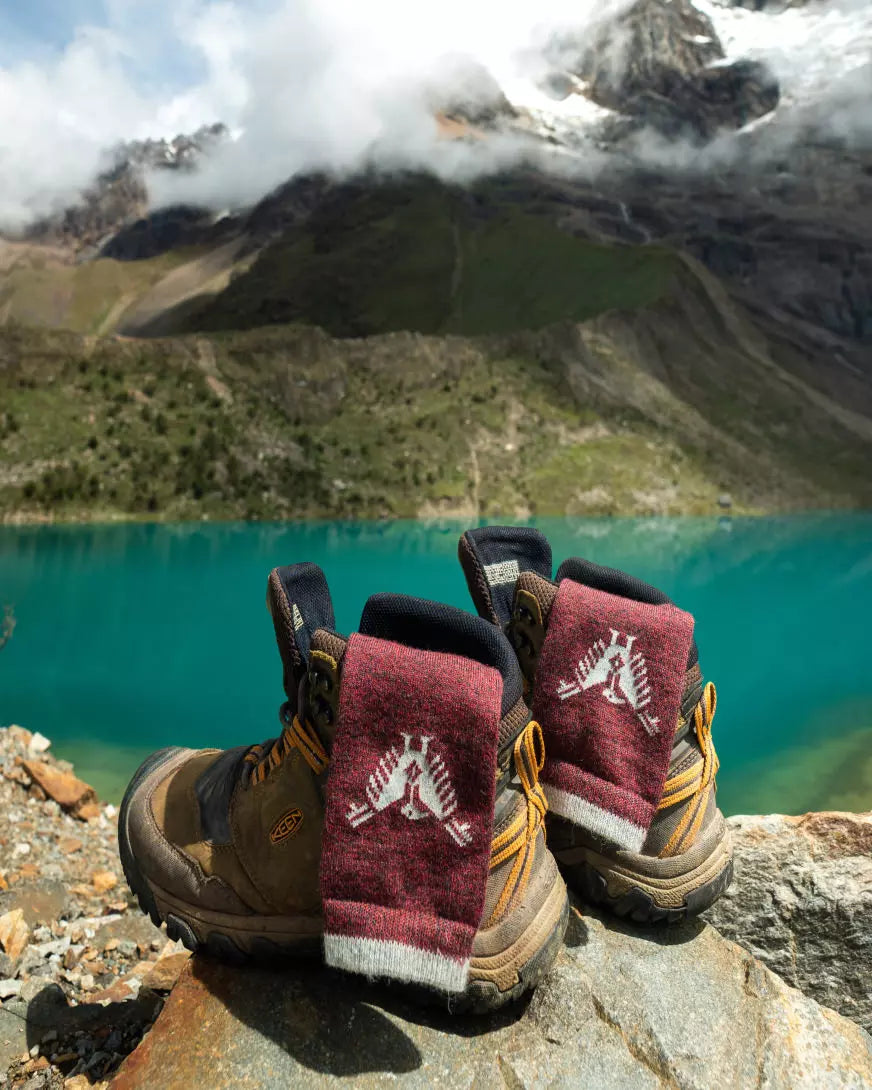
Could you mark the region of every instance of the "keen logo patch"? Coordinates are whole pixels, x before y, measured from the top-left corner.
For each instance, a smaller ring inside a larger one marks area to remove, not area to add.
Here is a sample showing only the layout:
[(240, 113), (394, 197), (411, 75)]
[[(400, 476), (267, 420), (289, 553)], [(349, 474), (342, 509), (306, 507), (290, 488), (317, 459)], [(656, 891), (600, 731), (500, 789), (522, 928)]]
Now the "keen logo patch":
[(296, 807), (283, 815), (273, 827), (270, 833), (270, 841), (274, 844), (279, 844), (293, 836), (298, 832), (303, 823), (303, 812)]

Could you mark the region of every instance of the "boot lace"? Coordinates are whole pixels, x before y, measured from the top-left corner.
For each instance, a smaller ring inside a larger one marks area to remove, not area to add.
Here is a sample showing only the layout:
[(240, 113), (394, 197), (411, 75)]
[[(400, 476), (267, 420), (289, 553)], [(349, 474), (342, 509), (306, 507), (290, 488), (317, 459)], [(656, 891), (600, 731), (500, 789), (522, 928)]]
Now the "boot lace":
[(714, 684), (710, 682), (705, 687), (701, 698), (694, 710), (694, 729), (701, 753), (701, 759), (684, 772), (666, 780), (662, 797), (657, 808), (658, 812), (687, 800), (692, 800), (661, 853), (663, 857), (675, 854), (693, 844), (703, 820), (719, 766), (719, 762), (711, 736), (711, 724), (717, 707), (717, 696)]
[(285, 703), (280, 709), (279, 718), (283, 725), (282, 734), (276, 739), (254, 745), (245, 758), (245, 762), (252, 765), (250, 776), (251, 785), (261, 783), (294, 749), (298, 750), (315, 775), (319, 775), (327, 769), (329, 761), (328, 755), (311, 724), (306, 720), (301, 722), (298, 716), (293, 714), (289, 704)]
[(491, 870), (512, 857), (516, 857), (508, 878), (486, 926), (498, 919), (503, 913), (515, 893), (522, 895), (527, 886), (534, 860), (539, 831), (542, 827), (547, 810), (545, 794), (539, 782), (539, 773), (544, 765), (545, 755), (544, 741), (540, 724), (532, 720), (516, 740), (514, 750), (515, 765), (526, 799), (526, 809), (501, 833), (493, 839), (490, 866)]

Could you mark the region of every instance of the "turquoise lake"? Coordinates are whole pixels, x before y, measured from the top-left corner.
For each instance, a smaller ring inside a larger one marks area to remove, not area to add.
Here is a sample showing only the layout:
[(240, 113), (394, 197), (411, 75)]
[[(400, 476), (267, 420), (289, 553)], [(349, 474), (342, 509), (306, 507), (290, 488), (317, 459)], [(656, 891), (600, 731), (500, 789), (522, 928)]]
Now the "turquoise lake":
[[(301, 524), (202, 524), (0, 528), (0, 602), (14, 602), (18, 625), (12, 641), (0, 654), (0, 724), (18, 723), (53, 739), (55, 753), (74, 761), (79, 774), (115, 800), (144, 754), (165, 744), (224, 746), (264, 740), (278, 732), (276, 713), (282, 697), (280, 666), (264, 601), (266, 578), (272, 566), (310, 559), (322, 565), (331, 585), (340, 631), (353, 630), (368, 594), (387, 589), (467, 606), (467, 591), (455, 556), (460, 523), (322, 523)], [(713, 734), (722, 763), (719, 796), (726, 813), (872, 808), (872, 513), (763, 519), (543, 519), (534, 523), (551, 538), (556, 563), (572, 554), (628, 570), (657, 585), (696, 615), (702, 670), (718, 686), (719, 704)]]

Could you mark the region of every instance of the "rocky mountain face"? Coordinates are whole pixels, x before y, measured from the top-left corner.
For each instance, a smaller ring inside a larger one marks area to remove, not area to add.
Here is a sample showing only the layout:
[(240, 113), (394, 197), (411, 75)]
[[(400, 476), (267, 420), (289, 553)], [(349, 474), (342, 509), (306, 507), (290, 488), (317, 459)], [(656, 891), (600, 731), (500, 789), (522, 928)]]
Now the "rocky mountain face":
[[(462, 188), (410, 173), (390, 177), (373, 170), (339, 180), (326, 174), (294, 176), (252, 207), (225, 214), (184, 206), (147, 212), (143, 170), (190, 170), (224, 130), (128, 148), (82, 205), (34, 229), (27, 252), (0, 243), (0, 320), (65, 327), (87, 334), (160, 337), (307, 322), (338, 338), (367, 338), (397, 332), (443, 336), (509, 336), (563, 321), (588, 327), (583, 340), (610, 309), (622, 314), (609, 343), (618, 344), (633, 370), (654, 368), (679, 403), (713, 413), (725, 439), (720, 449), (720, 477), (735, 481), (736, 450), (747, 448), (746, 417), (730, 410), (723, 376), (736, 365), (744, 405), (754, 403), (753, 382), (763, 383), (773, 401), (766, 420), (754, 416), (768, 443), (766, 455), (796, 471), (795, 450), (771, 455), (768, 442), (794, 436), (797, 412), (815, 421), (807, 435), (845, 436), (832, 444), (833, 482), (844, 471), (847, 489), (825, 484), (815, 468), (804, 489), (787, 488), (785, 504), (798, 504), (800, 492), (822, 506), (862, 492), (854, 467), (865, 450), (872, 415), (872, 149), (827, 122), (842, 99), (799, 100), (784, 96), (766, 67), (728, 54), (712, 20), (688, 0), (639, 0), (583, 41), (565, 35), (552, 46), (550, 75), (543, 76), (553, 100), (587, 96), (600, 105), (600, 120), (581, 124), (569, 110), (549, 121), (540, 113), (510, 102), (488, 72), (458, 57), (452, 60), (454, 94), (433, 88), (429, 102), (445, 136), (475, 142), (510, 138), (529, 151), (529, 162), (491, 173)], [(713, 307), (702, 303), (698, 279), (689, 291), (681, 274), (680, 317), (667, 316), (677, 251), (714, 273), (729, 295)], [(355, 492), (360, 506), (349, 506), (351, 493), (332, 495), (329, 511), (389, 511), (395, 499)], [(765, 473), (766, 487), (729, 486), (751, 508), (778, 493)], [(665, 345), (678, 345), (689, 376), (680, 378), (664, 356)], [(554, 509), (575, 510), (584, 502), (557, 489)], [(627, 500), (601, 497), (589, 510), (619, 510)], [(65, 256), (48, 258), (33, 240), (52, 242)], [(512, 497), (512, 509), (528, 510), (528, 494)], [(699, 396), (712, 382), (721, 391), (719, 400)], [(556, 147), (558, 171), (540, 153)], [(123, 508), (127, 484), (116, 492)]]
[(745, 8), (756, 11), (772, 10), (781, 11), (791, 8), (804, 7), (812, 3), (821, 3), (823, 0), (723, 0), (728, 6)]
[[(25, 235), (27, 241), (63, 246), (79, 254), (91, 255), (102, 251), (111, 253), (113, 236), (123, 226), (143, 219), (148, 214), (148, 193), (143, 175), (153, 170), (193, 170), (203, 154), (228, 135), (226, 129), (221, 123), (204, 127), (190, 135), (179, 135), (174, 140), (133, 141), (122, 145), (108, 153), (109, 164), (97, 177), (92, 187), (82, 195), (80, 203), (32, 225)], [(153, 228), (166, 248), (182, 241), (181, 232), (171, 226), (177, 220), (183, 224), (202, 221), (203, 210), (177, 209), (169, 213), (158, 213)], [(133, 257), (151, 256), (146, 253), (134, 252)]]
[[(687, 0), (638, 0), (626, 12), (601, 24), (594, 34), (575, 41), (570, 37), (556, 41), (552, 54), (556, 66), (581, 80), (585, 92), (594, 101), (620, 115), (606, 127), (607, 140), (618, 141), (647, 127), (672, 140), (684, 139), (699, 143), (712, 139), (722, 130), (737, 129), (777, 108), (780, 96), (778, 82), (765, 65), (748, 59), (726, 64), (723, 46), (710, 19)], [(577, 84), (566, 83), (567, 92)]]

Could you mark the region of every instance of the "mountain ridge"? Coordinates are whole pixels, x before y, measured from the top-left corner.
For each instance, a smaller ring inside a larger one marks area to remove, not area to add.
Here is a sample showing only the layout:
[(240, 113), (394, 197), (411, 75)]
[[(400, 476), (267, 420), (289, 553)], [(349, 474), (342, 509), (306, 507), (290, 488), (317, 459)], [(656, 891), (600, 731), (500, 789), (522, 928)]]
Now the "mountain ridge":
[[(775, 111), (732, 134), (731, 155), (720, 162), (704, 115), (742, 123), (746, 86), (729, 82), (739, 61), (722, 46), (709, 19), (688, 1), (636, 0), (620, 22), (602, 25), (588, 54), (555, 54), (551, 99), (595, 96), (623, 111), (587, 130), (566, 116), (557, 136), (534, 110), (517, 109), (480, 71), (465, 69), (448, 113), (434, 115), (448, 138), (481, 146), (522, 132), (530, 150), (552, 141), (573, 169), (547, 170), (540, 157), (457, 185), (420, 172), (366, 170), (340, 178), (323, 173), (293, 177), (250, 207), (222, 211), (182, 204), (144, 213), (145, 170), (164, 158), (172, 172), (189, 177), (228, 135), (219, 127), (173, 143), (130, 146), (75, 209), (21, 239), (0, 241), (0, 384), (3, 517), (157, 517), (383, 516), (459, 512), (479, 514), (757, 511), (871, 504), (867, 480), (872, 401), (872, 154), (810, 124), (806, 106), (782, 98)], [(666, 109), (685, 136), (669, 146), (682, 162), (658, 162), (639, 152), (639, 138), (659, 126)], [(602, 60), (627, 28), (646, 47), (620, 81), (612, 78)], [(426, 467), (423, 443), (404, 418), (410, 408), (433, 433), (446, 466)], [(806, 137), (772, 149), (770, 121), (787, 124), (794, 111)], [(65, 395), (90, 406), (84, 418), (65, 402), (45, 361), (61, 343), (70, 358), (56, 366)], [(727, 103), (699, 89), (715, 70), (729, 75)], [(533, 404), (543, 434), (517, 445)], [(608, 146), (594, 170), (581, 169), (586, 150)], [(485, 87), (488, 108), (466, 100), (468, 87)], [(449, 361), (452, 351), (470, 364), (465, 378)], [(496, 396), (503, 377), (513, 396)], [(419, 376), (433, 362), (429, 389)]]

